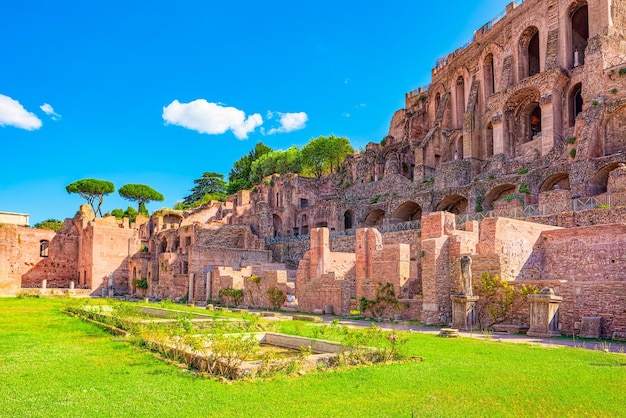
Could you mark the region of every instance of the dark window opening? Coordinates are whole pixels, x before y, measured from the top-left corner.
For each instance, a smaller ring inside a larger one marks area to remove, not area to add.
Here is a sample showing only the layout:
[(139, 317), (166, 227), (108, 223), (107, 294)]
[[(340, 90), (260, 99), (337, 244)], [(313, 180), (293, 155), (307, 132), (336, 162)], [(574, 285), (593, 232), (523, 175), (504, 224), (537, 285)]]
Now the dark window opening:
[(41, 242), (40, 240), (40, 257), (48, 257), (49, 243), (50, 242), (46, 240), (42, 240)]
[(585, 5), (576, 10), (573, 14), (571, 19), (572, 27), (572, 49), (573, 67), (576, 67), (580, 65), (584, 65), (585, 57), (585, 50), (587, 46), (589, 37), (588, 14), (588, 7)]
[(542, 125), (541, 124), (541, 107), (537, 104), (531, 113), (529, 117), (530, 132), (531, 136), (530, 140), (535, 138), (541, 136)]
[(528, 75), (532, 76), (540, 72), (540, 57), (539, 36), (538, 32), (532, 36), (528, 45)]

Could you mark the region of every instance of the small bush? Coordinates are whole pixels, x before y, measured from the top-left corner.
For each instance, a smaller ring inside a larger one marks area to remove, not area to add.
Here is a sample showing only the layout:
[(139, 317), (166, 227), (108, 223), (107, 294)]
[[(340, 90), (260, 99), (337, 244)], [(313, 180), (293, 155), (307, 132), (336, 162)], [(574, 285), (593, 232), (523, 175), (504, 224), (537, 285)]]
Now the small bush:
[(382, 196), (379, 194), (376, 195), (370, 199), (370, 204), (374, 204), (377, 203)]
[(576, 150), (575, 148), (570, 150), (569, 155), (571, 158), (575, 158), (576, 156)]
[(528, 173), (529, 171), (529, 169), (527, 168), (522, 168), (524, 169), (520, 169), (517, 174), (519, 175), (523, 175)]
[(286, 296), (283, 291), (273, 286), (268, 289), (267, 292), (268, 297), (273, 309), (277, 310), (280, 309), (286, 300)]
[(531, 194), (531, 192), (527, 184), (523, 183), (521, 183), (518, 190), (520, 192), (518, 193), (527, 194)]
[(567, 141), (567, 144), (571, 144), (570, 145), (574, 144), (577, 138), (575, 137), (569, 137)]
[(146, 278), (144, 277), (145, 278), (138, 279), (134, 279), (133, 282), (134, 286), (138, 289), (147, 289), (148, 287), (148, 282)]
[(619, 74), (621, 76), (626, 75), (626, 67), (622, 67), (621, 69), (620, 67)]

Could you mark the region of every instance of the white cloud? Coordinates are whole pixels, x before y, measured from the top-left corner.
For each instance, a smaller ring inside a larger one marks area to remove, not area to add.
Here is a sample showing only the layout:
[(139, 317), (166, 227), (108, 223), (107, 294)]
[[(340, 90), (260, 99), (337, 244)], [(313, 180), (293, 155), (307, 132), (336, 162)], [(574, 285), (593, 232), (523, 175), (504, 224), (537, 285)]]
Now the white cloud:
[(277, 133), (286, 133), (302, 129), (306, 126), (306, 122), (308, 121), (308, 116), (305, 112), (289, 113), (273, 112), (268, 112), (268, 119), (272, 119), (277, 114), (280, 118), (280, 127), (270, 129), (266, 134), (271, 135)]
[(238, 139), (247, 139), (249, 133), (255, 130), (255, 128), (263, 124), (263, 119), (259, 113), (251, 115), (246, 118), (246, 113), (233, 107), (225, 107), (217, 103), (208, 102), (204, 99), (200, 99), (187, 103), (181, 103), (177, 100), (175, 100), (167, 106), (163, 108), (162, 116), (166, 123), (180, 126), (206, 134), (222, 134), (230, 129)]
[(57, 120), (62, 116), (55, 112), (53, 107), (47, 103), (45, 103), (38, 107), (44, 112), (42, 113), (44, 113), (52, 118), (52, 120)]
[(12, 126), (23, 129), (30, 130), (38, 129), (42, 126), (42, 122), (33, 113), (29, 112), (17, 101), (8, 96), (0, 94), (0, 126)]

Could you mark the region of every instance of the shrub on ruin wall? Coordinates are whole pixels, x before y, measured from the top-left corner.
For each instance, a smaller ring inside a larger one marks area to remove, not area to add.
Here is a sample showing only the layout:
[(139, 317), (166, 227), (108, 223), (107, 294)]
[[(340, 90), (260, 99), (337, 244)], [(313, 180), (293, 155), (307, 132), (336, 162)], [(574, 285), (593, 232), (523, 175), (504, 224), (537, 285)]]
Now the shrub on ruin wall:
[(373, 317), (377, 318), (382, 317), (383, 314), (387, 309), (400, 310), (400, 304), (396, 296), (393, 284), (389, 283), (383, 284), (378, 282), (376, 293), (376, 300), (368, 300), (364, 297), (361, 298), (359, 302), (361, 312), (365, 314), (365, 313), (369, 312)]
[(511, 283), (506, 280), (500, 278), (499, 275), (492, 275), (484, 271), (480, 278), (473, 286), (474, 294), (480, 297), (475, 308), (477, 323), (481, 329), (488, 329), (494, 325), (504, 323), (522, 322), (522, 309), (526, 304), (526, 295), (538, 293), (539, 289), (535, 286), (531, 285), (523, 285), (518, 289)]
[(239, 289), (235, 289), (229, 287), (222, 289), (219, 292), (220, 300), (224, 301), (228, 306), (231, 301), (234, 306), (238, 306), (243, 300), (244, 296), (243, 290)]
[(272, 287), (268, 288), (267, 293), (272, 308), (276, 310), (280, 309), (286, 300), (286, 296), (283, 291), (273, 285)]

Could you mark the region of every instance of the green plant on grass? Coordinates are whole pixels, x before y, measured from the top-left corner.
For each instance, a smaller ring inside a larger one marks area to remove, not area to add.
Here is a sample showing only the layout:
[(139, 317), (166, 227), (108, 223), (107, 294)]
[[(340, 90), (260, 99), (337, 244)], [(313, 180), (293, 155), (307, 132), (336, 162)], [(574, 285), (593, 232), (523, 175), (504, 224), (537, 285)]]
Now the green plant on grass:
[[(468, 338), (439, 339), (432, 335), (419, 333), (399, 333), (408, 340), (402, 349), (410, 357), (424, 357), (424, 363), (402, 362), (387, 366), (353, 368), (331, 373), (313, 373), (302, 379), (278, 378), (266, 381), (227, 385), (162, 361), (91, 324), (60, 311), (71, 301), (44, 298), (34, 299), (0, 298), (0, 329), (4, 338), (0, 338), (0, 369), (4, 396), (0, 396), (0, 416), (181, 416), (180, 400), (185, 399), (185, 414), (195, 416), (256, 416), (281, 415), (273, 409), (277, 405), (291, 416), (330, 416), (335, 417), (372, 416), (432, 416), (500, 416), (506, 404), (506, 415), (527, 416), (529, 411), (541, 416), (622, 416), (626, 397), (623, 387), (626, 376), (626, 358), (622, 355), (578, 348), (544, 349), (536, 345), (499, 343)], [(298, 321), (279, 321), (280, 331), (300, 335), (313, 327)], [(479, 402), (467, 393), (485, 394), (487, 402)], [(441, 398), (441, 382), (455, 382), (446, 386), (445, 397)], [(623, 344), (611, 342), (613, 350), (623, 349)], [(103, 403), (103, 394), (116, 401)], [(547, 373), (560, 364), (559, 373)], [(322, 370), (328, 367), (324, 363), (317, 367)], [(333, 398), (333, 402), (318, 401)]]

